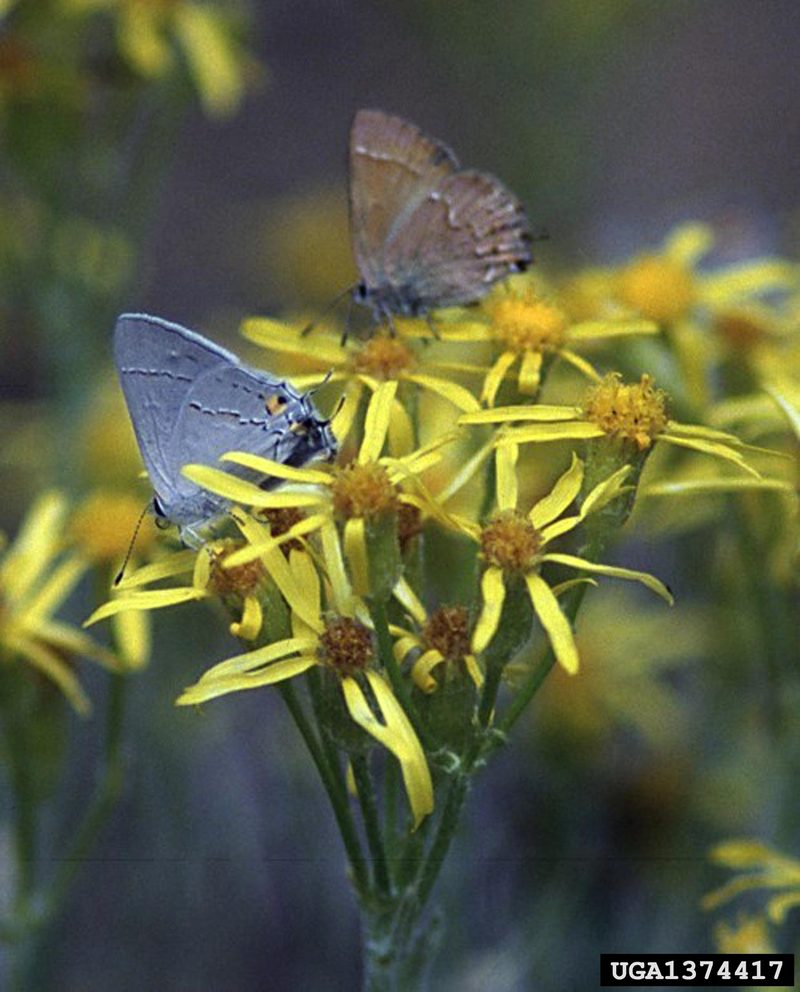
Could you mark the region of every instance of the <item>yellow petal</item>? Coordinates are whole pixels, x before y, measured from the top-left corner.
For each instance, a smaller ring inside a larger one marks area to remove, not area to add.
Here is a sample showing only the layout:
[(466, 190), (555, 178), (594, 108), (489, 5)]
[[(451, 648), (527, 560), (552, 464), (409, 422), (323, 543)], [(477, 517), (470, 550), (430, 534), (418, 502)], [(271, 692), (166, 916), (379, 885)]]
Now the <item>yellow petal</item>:
[(345, 522), (343, 539), (344, 553), (349, 566), (349, 571), (353, 590), (357, 595), (366, 596), (370, 590), (369, 562), (366, 544), (366, 530), (364, 518), (350, 518)]
[(616, 471), (607, 479), (595, 486), (586, 497), (581, 507), (580, 515), (582, 519), (590, 514), (599, 510), (617, 497), (628, 488), (624, 485), (626, 478), (631, 474), (631, 466), (625, 465)]
[(232, 635), (243, 640), (254, 640), (261, 630), (263, 618), (261, 603), (252, 595), (246, 595), (241, 620), (230, 624), (230, 631)]
[(688, 222), (677, 226), (665, 241), (664, 252), (670, 259), (688, 268), (694, 267), (700, 259), (712, 249), (714, 242), (713, 230), (709, 225), (698, 222)]
[(541, 423), (533, 424), (523, 427), (510, 427), (503, 434), (498, 436), (496, 443), (534, 443), (564, 440), (578, 440), (604, 436), (604, 432), (598, 427), (591, 423), (584, 421), (575, 421), (564, 423)]
[(312, 360), (317, 362), (326, 369), (337, 368), (349, 358), (348, 351), (339, 344), (339, 338), (319, 333), (301, 336), (299, 327), (272, 318), (249, 318), (242, 323), (241, 332), (248, 339), (268, 349), (298, 357), (305, 362)]
[(40, 643), (28, 640), (19, 640), (13, 639), (7, 645), (11, 654), (19, 653), (32, 665), (57, 685), (78, 714), (85, 717), (91, 710), (91, 705), (71, 667), (57, 655), (49, 651)]
[(590, 362), (576, 353), (566, 348), (561, 347), (558, 351), (559, 357), (575, 368), (587, 378), (594, 382), (598, 383), (602, 382), (602, 377)]
[(463, 320), (438, 325), (441, 337), (446, 341), (475, 341), (479, 342), (491, 340), (492, 335), (490, 327), (485, 323), (477, 321), (469, 321)]
[(510, 510), (516, 508), (518, 492), (516, 466), (519, 450), (516, 445), (509, 444), (496, 447), (495, 455), (496, 469), (496, 496), (497, 506), (500, 511)]
[(381, 384), (370, 399), (365, 418), (364, 429), (364, 435), (358, 455), (358, 464), (365, 464), (371, 461), (376, 461), (380, 455), (386, 439), (394, 401), (398, 385), (397, 381), (386, 381)]
[(182, 474), (191, 481), (225, 498), (244, 505), (262, 508), (273, 508), (298, 507), (319, 505), (325, 497), (317, 494), (276, 492), (262, 489), (253, 483), (238, 478), (223, 471), (206, 465), (192, 464), (183, 467)]
[(359, 406), (362, 390), (361, 383), (352, 380), (345, 389), (343, 401), (331, 421), (331, 427), (337, 440), (340, 444), (344, 442), (352, 429)]
[(484, 680), (483, 673), (474, 655), (468, 654), (464, 656), (464, 660), (467, 671), (476, 687), (481, 690)]
[(199, 682), (187, 688), (176, 700), (175, 705), (196, 705), (229, 693), (256, 688), (277, 683), (291, 678), (306, 671), (318, 663), (315, 656), (301, 656), (277, 662), (262, 670), (255, 672)]
[(680, 447), (684, 447), (731, 462), (751, 475), (760, 478), (760, 473), (746, 461), (740, 453), (732, 448), (717, 442), (707, 440), (697, 437), (681, 437), (665, 432), (659, 435), (658, 439)]
[(51, 574), (39, 590), (29, 601), (26, 605), (23, 612), (25, 624), (33, 625), (52, 612), (66, 599), (88, 567), (88, 563), (77, 558), (70, 558), (60, 564)]
[(582, 461), (573, 453), (571, 465), (561, 477), (555, 483), (550, 493), (535, 504), (529, 514), (529, 518), (534, 527), (538, 529), (548, 524), (561, 514), (573, 501), (580, 491), (584, 475), (584, 466)]
[(789, 481), (769, 478), (716, 477), (707, 479), (689, 479), (681, 481), (669, 481), (650, 484), (639, 488), (638, 496), (668, 496), (705, 494), (744, 491), (756, 489), (794, 493), (796, 488)]
[(125, 575), (116, 588), (122, 591), (174, 576), (192, 572), (197, 552), (191, 549), (187, 549), (169, 555), (157, 561), (141, 567)]
[(265, 666), (291, 655), (311, 655), (318, 644), (316, 636), (302, 638), (289, 638), (239, 654), (216, 664), (204, 672), (198, 680), (198, 684), (244, 674), (258, 672)]
[(502, 570), (490, 565), (485, 571), (481, 580), (482, 604), (481, 613), (472, 636), (472, 649), (475, 654), (480, 654), (488, 645), (497, 631), (506, 593)]
[(401, 577), (394, 588), (393, 593), (396, 600), (402, 605), (405, 610), (418, 624), (423, 625), (427, 619), (427, 615), (424, 607), (411, 586), (405, 578)]
[(128, 610), (145, 610), (158, 609), (207, 598), (208, 594), (205, 590), (200, 590), (193, 587), (175, 587), (175, 588), (141, 591), (135, 591), (109, 601), (94, 611), (82, 626), (87, 627), (103, 619)]
[(456, 473), (446, 487), (439, 495), (438, 502), (444, 504), (473, 479), (477, 472), (493, 452), (494, 441), (489, 441), (477, 451)]
[(353, 594), (345, 567), (338, 535), (334, 523), (330, 520), (320, 531), (324, 557), (328, 579), (331, 585), (332, 597), (332, 604), (335, 611), (344, 616), (352, 616), (354, 608)]
[(393, 406), (388, 431), (389, 450), (393, 456), (398, 457), (406, 455), (413, 451), (414, 445), (414, 428), (410, 417), (405, 408), (396, 397)]
[(21, 599), (36, 582), (48, 565), (57, 547), (67, 510), (67, 503), (62, 495), (50, 490), (38, 498), (29, 511), (12, 546), (8, 550), (0, 565), (0, 580), (6, 597), (15, 600)]
[(234, 463), (250, 468), (267, 476), (301, 483), (326, 485), (330, 483), (330, 473), (309, 467), (295, 467), (247, 452), (231, 451), (221, 456), (220, 460)]
[(488, 409), (462, 415), (458, 420), (460, 425), (469, 424), (508, 423), (520, 421), (537, 421), (547, 422), (570, 421), (581, 416), (581, 408), (574, 406), (535, 404), (529, 405), (513, 405)]
[(485, 377), (481, 395), (481, 402), (490, 407), (494, 405), (494, 401), (501, 384), (517, 357), (516, 353), (508, 351), (501, 354)]
[(296, 579), (291, 567), (280, 550), (276, 549), (263, 555), (261, 560), (268, 573), (273, 580), (292, 611), (298, 615), (313, 631), (320, 632), (323, 627), (320, 612), (319, 587), (311, 584), (300, 584)]
[(656, 334), (660, 331), (658, 324), (650, 320), (638, 319), (618, 320), (588, 320), (575, 324), (568, 328), (566, 336), (569, 341), (593, 341), (622, 336)]
[(149, 660), (151, 652), (151, 623), (147, 613), (143, 611), (124, 611), (116, 615), (113, 619), (115, 641), (127, 668), (133, 671), (137, 670), (145, 666)]
[(181, 3), (172, 8), (176, 35), (184, 51), (189, 68), (202, 103), (209, 114), (215, 116), (229, 116), (238, 106), (244, 94), (245, 85), (243, 59), (236, 50), (233, 36), (221, 10), (199, 4)]
[(250, 544), (225, 557), (223, 561), (223, 568), (234, 568), (260, 558), (289, 541), (305, 536), (322, 527), (329, 517), (323, 514), (315, 514), (301, 520), (282, 534), (257, 543)]
[(99, 663), (107, 669), (113, 671), (120, 671), (119, 661), (115, 654), (95, 642), (91, 637), (67, 623), (55, 620), (46, 620), (37, 624), (34, 634), (37, 641), (45, 642), (49, 646), (66, 653), (84, 657)]
[(410, 652), (419, 648), (422, 646), (419, 637), (412, 634), (408, 634), (399, 638), (395, 643), (393, 647), (393, 653), (398, 664), (402, 663)]
[(431, 674), (432, 670), (445, 660), (441, 653), (435, 649), (430, 649), (422, 654), (414, 663), (411, 670), (411, 676), (418, 688), (423, 692), (428, 694), (434, 691), (437, 685), (436, 681)]
[(540, 386), (543, 357), (541, 352), (526, 350), (522, 356), (518, 380), (518, 390), (523, 395), (536, 395)]
[(404, 711), (395, 698), (388, 684), (376, 673), (366, 671), (366, 675), (385, 722), (381, 723), (372, 712), (358, 683), (353, 678), (346, 678), (341, 682), (347, 708), (353, 720), (390, 751), (399, 761), (404, 783), (411, 807), (415, 829), (433, 809), (433, 785), (424, 752)]
[(529, 573), (525, 578), (533, 608), (547, 634), (558, 663), (570, 674), (575, 674), (579, 666), (579, 655), (570, 623), (563, 613), (553, 592), (544, 580), (537, 573)]
[(671, 593), (662, 582), (650, 574), (619, 567), (597, 564), (576, 556), (558, 553), (548, 553), (540, 560), (555, 562), (574, 568), (607, 576), (640, 582), (662, 597), (662, 598), (671, 605), (675, 604)]
[(414, 374), (405, 374), (403, 378), (420, 386), (425, 389), (442, 397), (464, 412), (479, 410), (479, 404), (476, 398), (464, 387), (456, 383), (438, 377), (416, 373)]
[(785, 260), (777, 258), (745, 263), (730, 267), (703, 279), (700, 284), (703, 301), (713, 304), (723, 304), (742, 296), (789, 289), (796, 285), (798, 268)]

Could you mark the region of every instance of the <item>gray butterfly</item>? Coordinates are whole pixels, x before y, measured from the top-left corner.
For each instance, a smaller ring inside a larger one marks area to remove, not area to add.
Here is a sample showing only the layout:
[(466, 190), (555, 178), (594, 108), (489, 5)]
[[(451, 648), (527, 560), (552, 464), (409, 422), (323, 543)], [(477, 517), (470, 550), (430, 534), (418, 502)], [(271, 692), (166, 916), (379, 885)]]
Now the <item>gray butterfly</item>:
[[(298, 467), (317, 457), (333, 457), (338, 447), (328, 421), (319, 417), (308, 394), (300, 394), (288, 382), (242, 365), (236, 356), (203, 337), (179, 325), (145, 314), (124, 314), (117, 319), (113, 344), (114, 358), (141, 454), (155, 491), (153, 507), (157, 515), (180, 525), (182, 540), (196, 547), (201, 541), (200, 529), (211, 519), (225, 512), (228, 502), (183, 477), (181, 468), (188, 463), (215, 465), (220, 455), (232, 450), (242, 450)], [(265, 489), (279, 480), (256, 479)], [(232, 470), (251, 478), (247, 471)]]
[(523, 270), (531, 263), (529, 223), (519, 202), (495, 177), (478, 171), (461, 169), (453, 153), (446, 146), (403, 119), (377, 110), (360, 110), (354, 118), (350, 138), (350, 217), (353, 252), (361, 279), (353, 298), (371, 307), (377, 320), (390, 319), (392, 314), (419, 315), (439, 307), (467, 304), (481, 298), (498, 279)]

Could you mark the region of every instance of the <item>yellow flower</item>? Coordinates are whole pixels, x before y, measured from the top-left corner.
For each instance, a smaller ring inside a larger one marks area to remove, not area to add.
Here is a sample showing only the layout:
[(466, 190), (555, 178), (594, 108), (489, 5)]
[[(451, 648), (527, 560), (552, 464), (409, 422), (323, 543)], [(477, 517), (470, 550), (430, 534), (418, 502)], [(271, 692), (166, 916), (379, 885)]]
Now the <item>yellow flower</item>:
[(595, 319), (573, 323), (561, 308), (538, 294), (530, 277), (525, 275), (497, 286), (479, 306), (483, 320), (464, 320), (440, 325), (440, 335), (443, 341), (478, 341), (489, 342), (501, 350), (485, 377), (481, 395), (482, 402), (489, 406), (493, 405), (500, 386), (514, 365), (519, 362), (517, 385), (520, 394), (533, 396), (538, 393), (546, 362), (555, 356), (568, 362), (589, 378), (596, 380), (599, 376), (592, 366), (572, 348), (587, 342), (605, 340), (622, 335), (657, 334), (658, 328), (653, 322), (637, 319)]
[(433, 787), (425, 755), (407, 716), (384, 677), (378, 670), (373, 631), (365, 620), (366, 611), (353, 595), (342, 570), (338, 542), (324, 544), (327, 574), (330, 586), (329, 609), (323, 609), (320, 580), (310, 556), (294, 551), (289, 554), (288, 581), (277, 580), (281, 591), (292, 606), (292, 636), (223, 661), (207, 671), (177, 699), (178, 706), (198, 704), (228, 693), (278, 683), (318, 666), (337, 679), (347, 711), (354, 722), (384, 746), (398, 759), (416, 827), (433, 809)]
[(292, 507), (308, 509), (310, 514), (277, 538), (259, 531), (257, 521), (253, 521), (248, 532), (249, 546), (231, 555), (228, 566), (233, 567), (258, 558), (281, 543), (319, 531), (324, 541), (334, 539), (337, 521), (342, 524), (344, 548), (354, 586), (358, 595), (365, 595), (371, 588), (368, 537), (374, 537), (373, 529), (388, 520), (396, 521), (399, 504), (415, 501), (398, 489), (402, 482), (412, 480), (440, 459), (438, 448), (453, 439), (446, 435), (402, 458), (381, 457), (395, 408), (397, 382), (388, 381), (380, 384), (372, 395), (366, 413), (363, 439), (355, 460), (347, 465), (295, 468), (244, 452), (230, 452), (222, 459), (295, 484), (276, 491), (266, 491), (251, 483), (209, 466), (193, 465), (184, 467), (184, 474), (194, 482), (238, 504), (258, 509)]
[(63, 543), (63, 530), (67, 509), (65, 501), (59, 494), (51, 492), (40, 497), (33, 505), (16, 539), (0, 557), (0, 657), (8, 663), (20, 658), (55, 683), (78, 712), (84, 715), (90, 711), (90, 704), (75, 674), (71, 660), (77, 656), (87, 657), (111, 670), (117, 670), (119, 665), (114, 655), (97, 644), (80, 630), (65, 622), (54, 619), (53, 615), (70, 594), (86, 571), (87, 563), (76, 555), (58, 556)]
[(771, 954), (775, 952), (775, 946), (770, 934), (768, 923), (763, 917), (752, 915), (740, 915), (735, 924), (730, 925), (724, 922), (717, 924), (714, 929), (714, 939), (719, 953), (734, 955), (747, 954)]
[[(351, 337), (343, 344), (340, 339), (318, 332), (303, 336), (299, 328), (268, 318), (253, 318), (243, 322), (243, 334), (256, 343), (272, 351), (306, 363), (312, 360), (320, 372), (291, 377), (297, 388), (307, 388), (324, 382), (345, 383), (344, 403), (333, 422), (334, 431), (343, 444), (346, 440), (354, 423), (361, 399), (366, 390), (373, 394), (381, 383), (391, 382), (426, 391), (446, 400), (461, 412), (476, 410), (480, 407), (474, 396), (464, 387), (442, 376), (422, 370), (420, 359), (409, 343), (398, 337), (380, 333), (365, 341), (359, 341)], [(411, 419), (404, 405), (395, 398), (389, 425), (389, 440), (392, 453), (403, 454), (413, 449), (415, 432)], [(432, 361), (426, 356), (423, 368), (445, 372), (472, 370), (470, 366)]]
[(120, 53), (134, 71), (147, 78), (163, 78), (173, 71), (178, 53), (187, 64), (190, 76), (206, 111), (213, 117), (228, 116), (238, 108), (245, 91), (248, 60), (237, 40), (235, 26), (231, 21), (231, 10), (219, 4), (199, 3), (194, 0), (61, 0), (66, 11), (79, 16), (100, 11), (109, 11), (116, 18), (117, 38)]
[(498, 434), (497, 444), (540, 443), (561, 440), (586, 440), (609, 437), (628, 442), (634, 451), (645, 452), (658, 440), (726, 460), (757, 478), (761, 474), (744, 458), (743, 451), (764, 451), (741, 442), (735, 435), (704, 426), (680, 423), (668, 418), (665, 393), (655, 387), (651, 376), (644, 374), (638, 384), (624, 384), (618, 374), (612, 373), (588, 391), (582, 406), (522, 405), (496, 408), (463, 415), (458, 419), (460, 424), (478, 424), (497, 423), (526, 425), (507, 427)]
[[(393, 653), (400, 664), (413, 652), (419, 652), (411, 667), (411, 676), (418, 688), (425, 693), (435, 692), (439, 684), (434, 674), (443, 665), (461, 665), (478, 689), (483, 684), (483, 675), (471, 648), (469, 610), (463, 606), (440, 606), (430, 616), (418, 602), (403, 603), (419, 628), (419, 632), (393, 625), (391, 630), (396, 639)], [(403, 602), (402, 591), (398, 597)]]
[(759, 889), (765, 889), (778, 893), (769, 897), (766, 904), (766, 915), (772, 923), (781, 925), (790, 909), (800, 905), (800, 860), (784, 855), (767, 845), (755, 840), (731, 840), (719, 844), (712, 849), (710, 857), (715, 864), (740, 872), (732, 880), (704, 897), (701, 904), (705, 910), (714, 909), (744, 892)]
[(648, 574), (622, 568), (597, 564), (577, 556), (547, 551), (548, 545), (556, 538), (574, 529), (586, 519), (625, 491), (625, 480), (630, 470), (625, 466), (590, 491), (576, 515), (562, 516), (580, 493), (584, 474), (584, 465), (575, 455), (568, 470), (557, 480), (550, 493), (540, 500), (526, 513), (517, 509), (517, 446), (509, 443), (496, 447), (496, 514), (483, 526), (463, 518), (450, 516), (451, 525), (478, 543), (486, 566), (481, 579), (482, 609), (472, 636), (472, 651), (478, 655), (486, 649), (498, 631), (508, 582), (517, 579), (524, 581), (531, 604), (550, 640), (556, 658), (566, 671), (573, 675), (578, 669), (578, 651), (570, 624), (559, 606), (556, 594), (541, 575), (541, 567), (550, 562), (583, 571), (641, 582), (672, 604), (671, 594), (659, 580)]

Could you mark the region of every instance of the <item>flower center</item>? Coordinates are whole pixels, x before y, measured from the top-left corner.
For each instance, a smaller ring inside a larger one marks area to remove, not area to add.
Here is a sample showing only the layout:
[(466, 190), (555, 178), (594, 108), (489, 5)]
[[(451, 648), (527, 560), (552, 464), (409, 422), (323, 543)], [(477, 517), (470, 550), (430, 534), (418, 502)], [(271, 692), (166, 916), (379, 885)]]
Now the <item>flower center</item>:
[(394, 380), (414, 363), (414, 356), (407, 346), (397, 339), (385, 334), (379, 334), (367, 341), (361, 350), (354, 358), (354, 366), (357, 372), (364, 373), (382, 381)]
[(362, 464), (352, 462), (336, 472), (331, 487), (334, 511), (342, 518), (369, 517), (396, 510), (398, 501), (396, 489), (383, 466), (373, 462)]
[(153, 521), (146, 517), (139, 521), (142, 516), (142, 502), (131, 494), (108, 491), (97, 491), (76, 510), (70, 525), (71, 537), (88, 558), (96, 562), (114, 562), (125, 555), (135, 531), (134, 553), (145, 554), (154, 541), (155, 533)]
[(223, 562), (228, 556), (243, 546), (243, 542), (226, 540), (212, 550), (208, 586), (212, 593), (222, 598), (231, 595), (237, 595), (243, 599), (248, 595), (254, 593), (268, 576), (262, 563), (258, 560), (230, 568), (223, 568)]
[(506, 510), (494, 517), (483, 529), (481, 536), (481, 548), (483, 556), (488, 563), (509, 572), (522, 572), (528, 570), (534, 563), (541, 544), (539, 534), (527, 517), (515, 510)]
[(427, 646), (438, 650), (445, 659), (457, 660), (470, 653), (469, 613), (465, 606), (443, 606), (431, 614), (423, 630), (423, 638)]
[[(272, 536), (277, 537), (284, 534), (306, 517), (304, 513), (295, 507), (286, 507), (284, 508), (269, 508), (262, 510), (260, 516), (268, 522)], [(287, 558), (292, 550), (303, 550), (303, 545), (299, 539), (293, 538), (280, 545), (281, 549)]]
[(660, 323), (668, 323), (684, 315), (695, 301), (695, 288), (691, 272), (681, 264), (666, 258), (655, 255), (645, 255), (634, 261), (618, 274), (616, 285), (617, 296), (625, 304), (636, 310), (644, 317)]
[(419, 507), (400, 501), (398, 508), (397, 530), (401, 551), (405, 552), (413, 538), (422, 532), (422, 515)]
[(662, 390), (656, 389), (651, 376), (643, 374), (638, 384), (623, 384), (618, 373), (610, 373), (603, 381), (588, 392), (584, 410), (586, 417), (608, 434), (620, 436), (634, 442), (640, 450), (648, 449), (658, 435), (666, 429), (668, 422), (666, 407), (666, 395)]
[(494, 337), (511, 350), (516, 352), (533, 351), (543, 352), (556, 350), (562, 342), (567, 325), (567, 318), (561, 309), (540, 299), (533, 291), (523, 292), (510, 292), (487, 301), (485, 307), (491, 319), (491, 326)]
[(374, 656), (373, 640), (371, 631), (357, 620), (339, 616), (335, 616), (325, 621), (325, 627), (319, 638), (318, 655), (322, 663), (333, 669), (341, 677), (351, 676), (367, 669)]

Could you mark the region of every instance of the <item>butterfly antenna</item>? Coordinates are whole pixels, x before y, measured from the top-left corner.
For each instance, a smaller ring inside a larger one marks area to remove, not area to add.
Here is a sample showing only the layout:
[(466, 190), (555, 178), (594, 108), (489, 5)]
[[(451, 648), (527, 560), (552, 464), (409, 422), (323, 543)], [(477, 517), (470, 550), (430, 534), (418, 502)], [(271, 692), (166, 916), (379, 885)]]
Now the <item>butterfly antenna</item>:
[(312, 396), (329, 382), (335, 369), (329, 369), (326, 373), (321, 381), (317, 385), (310, 388), (306, 391), (306, 396)]
[(329, 313), (348, 295), (352, 298), (352, 294), (358, 284), (354, 284), (347, 287), (333, 298), (333, 300), (319, 313), (316, 318), (307, 324), (300, 332), (300, 337), (305, 337), (314, 329), (321, 319)]
[(113, 582), (114, 587), (118, 586), (122, 579), (132, 553), (134, 545), (143, 521), (146, 514), (150, 508), (149, 500), (140, 514), (136, 524), (122, 565)]

